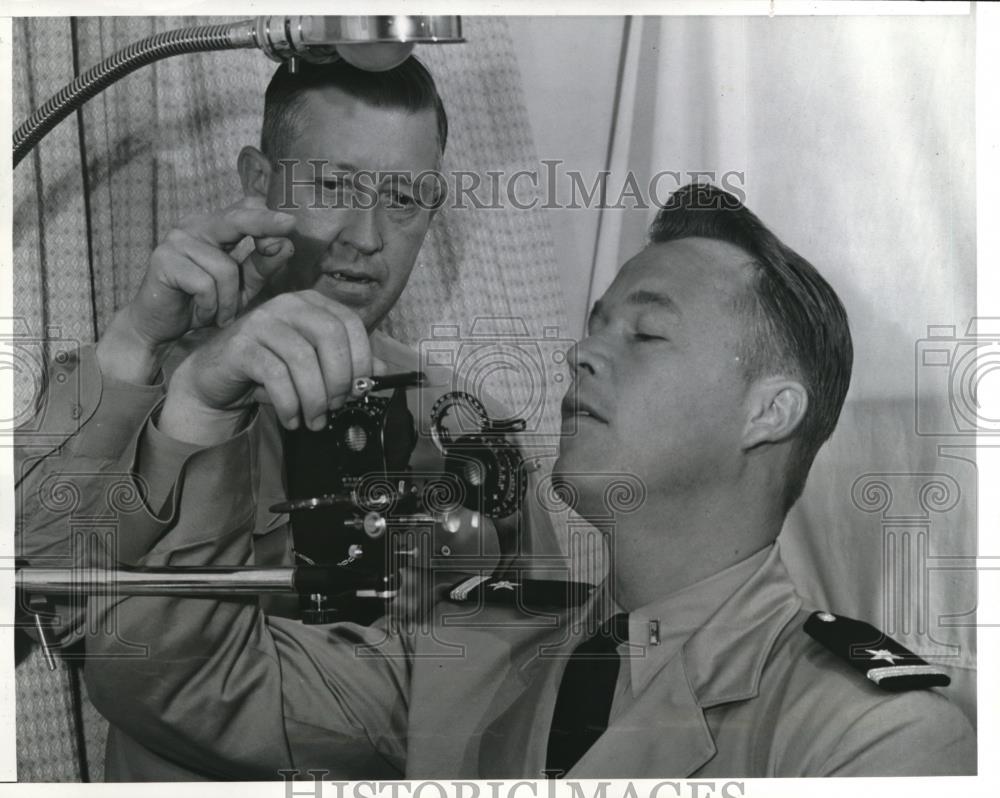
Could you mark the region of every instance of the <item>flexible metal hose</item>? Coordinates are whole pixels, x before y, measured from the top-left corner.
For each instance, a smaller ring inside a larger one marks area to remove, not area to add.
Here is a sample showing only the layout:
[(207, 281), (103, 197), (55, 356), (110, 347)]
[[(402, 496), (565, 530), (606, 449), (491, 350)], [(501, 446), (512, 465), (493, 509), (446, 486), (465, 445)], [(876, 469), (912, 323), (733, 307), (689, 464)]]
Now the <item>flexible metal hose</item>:
[(253, 33), (253, 25), (245, 21), (233, 23), (192, 27), (156, 34), (139, 41), (118, 52), (78, 77), (39, 108), (15, 130), (13, 161), (15, 168), (32, 148), (61, 121), (85, 102), (130, 73), (148, 64), (173, 56), (188, 53), (256, 47), (257, 43)]

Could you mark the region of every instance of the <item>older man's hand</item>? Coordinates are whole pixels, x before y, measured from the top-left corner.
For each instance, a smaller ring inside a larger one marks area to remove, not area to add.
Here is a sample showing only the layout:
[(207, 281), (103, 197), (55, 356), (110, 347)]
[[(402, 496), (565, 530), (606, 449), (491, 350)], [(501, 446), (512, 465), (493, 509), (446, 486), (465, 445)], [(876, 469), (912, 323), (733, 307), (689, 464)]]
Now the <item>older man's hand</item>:
[(209, 445), (229, 438), (241, 427), (250, 408), (259, 400), (273, 404), (281, 424), (292, 430), (304, 423), (311, 429), (321, 429), (326, 423), (328, 410), (341, 406), (350, 397), (354, 379), (373, 374), (373, 362), (367, 333), (361, 320), (352, 310), (313, 290), (280, 295), (258, 306), (196, 349), (181, 365), (172, 377), (159, 424), (161, 431), (177, 439)]
[[(218, 212), (189, 217), (168, 233), (163, 243), (154, 250), (146, 273), (135, 298), (118, 312), (99, 343), (97, 351), (102, 373), (128, 381), (146, 383), (154, 377), (171, 345), (188, 331), (209, 326), (224, 327), (232, 322), (264, 284), (266, 275), (279, 268), (295, 251), (288, 236), (294, 228), (294, 216), (268, 209), (262, 199), (246, 198)], [(238, 263), (230, 254), (234, 247), (248, 235), (255, 239), (256, 257)]]

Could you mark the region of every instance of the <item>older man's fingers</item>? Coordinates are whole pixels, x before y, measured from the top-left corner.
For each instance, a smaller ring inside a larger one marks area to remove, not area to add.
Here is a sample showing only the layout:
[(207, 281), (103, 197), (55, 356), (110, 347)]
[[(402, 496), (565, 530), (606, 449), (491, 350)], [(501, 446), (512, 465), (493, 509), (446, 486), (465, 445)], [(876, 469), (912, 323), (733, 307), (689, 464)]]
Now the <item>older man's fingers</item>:
[(206, 243), (221, 248), (231, 248), (249, 235), (255, 238), (270, 237), (287, 237), (295, 228), (295, 217), (290, 214), (261, 207), (253, 207), (245, 200), (228, 207), (217, 213), (199, 217), (188, 218), (183, 225), (185, 230)]
[(361, 319), (354, 311), (314, 290), (301, 292), (301, 297), (325, 313), (336, 317), (342, 324), (348, 340), (352, 378), (372, 375), (372, 357), (368, 333)]
[(191, 322), (195, 328), (211, 325), (216, 319), (219, 301), (216, 282), (211, 274), (194, 261), (186, 257), (179, 257), (174, 262), (171, 270), (164, 278), (166, 285), (172, 290), (178, 290), (191, 297), (193, 305)]
[(257, 401), (272, 404), (281, 424), (288, 429), (297, 429), (300, 424), (300, 406), (298, 396), (290, 374), (284, 361), (272, 352), (263, 348), (249, 365), (247, 376), (259, 386), (254, 392), (254, 397)]
[(325, 426), (329, 394), (325, 384), (323, 371), (320, 365), (318, 353), (309, 339), (303, 335), (298, 327), (286, 322), (278, 322), (271, 325), (260, 343), (284, 362), (297, 395), (299, 408), (306, 425), (311, 429), (321, 429)]
[[(193, 294), (197, 309), (196, 316), (201, 326), (214, 322), (219, 326), (225, 326), (235, 318), (239, 309), (239, 266), (229, 255), (197, 239), (186, 236), (177, 236), (173, 242), (174, 249), (209, 277), (214, 284), (215, 304), (215, 311), (212, 317), (206, 318), (203, 313), (206, 304)], [(174, 268), (174, 274), (164, 276), (167, 281), (173, 280), (177, 288), (185, 290), (180, 280), (183, 262)]]

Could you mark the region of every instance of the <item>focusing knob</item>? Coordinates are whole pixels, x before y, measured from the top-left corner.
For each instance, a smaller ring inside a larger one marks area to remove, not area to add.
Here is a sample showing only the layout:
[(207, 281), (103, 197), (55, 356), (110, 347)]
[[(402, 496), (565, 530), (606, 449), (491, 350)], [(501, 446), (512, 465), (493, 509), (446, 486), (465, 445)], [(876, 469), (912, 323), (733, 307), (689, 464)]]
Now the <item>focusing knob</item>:
[(459, 480), (464, 489), (463, 507), (493, 518), (504, 518), (515, 512), (522, 504), (527, 488), (526, 482), (522, 477), (523, 460), (518, 449), (503, 437), (486, 434), (464, 436), (449, 447), (445, 462), (445, 471)]
[(344, 452), (347, 456), (361, 458), (377, 457), (381, 449), (382, 428), (386, 405), (388, 400), (376, 397), (372, 397), (363, 401), (349, 404), (330, 414), (326, 433), (334, 447)]

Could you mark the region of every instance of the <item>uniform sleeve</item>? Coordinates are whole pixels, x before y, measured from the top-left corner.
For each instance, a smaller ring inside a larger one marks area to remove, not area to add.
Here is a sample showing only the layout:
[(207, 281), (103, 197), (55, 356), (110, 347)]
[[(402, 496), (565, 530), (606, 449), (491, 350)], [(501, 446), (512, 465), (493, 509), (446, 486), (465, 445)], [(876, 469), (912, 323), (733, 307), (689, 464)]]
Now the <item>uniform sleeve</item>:
[(977, 771), (976, 733), (962, 711), (932, 690), (918, 690), (889, 697), (882, 703), (873, 706), (847, 727), (840, 739), (832, 748), (820, 776), (928, 776), (975, 775)]
[[(321, 768), (345, 778), (402, 768), (405, 755), (405, 727), (409, 673), (407, 640), (380, 627), (361, 627), (351, 624), (310, 627), (285, 619), (264, 617), (255, 597), (223, 601), (204, 598), (125, 597), (111, 602), (92, 599), (88, 609), (93, 628), (113, 630), (87, 639), (86, 675), (89, 697), (109, 721), (161, 756), (221, 778), (279, 779), (279, 770)], [(149, 495), (163, 495), (163, 501), (118, 514), (119, 541), (126, 559), (143, 565), (245, 565), (251, 563), (258, 471), (257, 419), (244, 431), (225, 443), (183, 456), (173, 486), (148, 485)], [(156, 463), (160, 479), (171, 471), (169, 452), (161, 458), (142, 449), (155, 444), (156, 436), (144, 431), (128, 461), (138, 465)]]
[[(127, 501), (131, 486), (117, 464), (126, 446), (163, 392), (162, 385), (136, 385), (102, 377), (93, 344), (57, 354), (48, 365), (43, 386), (35, 402), (33, 415), (15, 431), (15, 467), (17, 514), (15, 532), (17, 557), (30, 565), (56, 567), (100, 565), (105, 546), (99, 543), (109, 531), (100, 521), (108, 519), (119, 502)], [(83, 615), (81, 602), (62, 598), (49, 601), (56, 614), (50, 622), (54, 640), (67, 644), (78, 638)]]

